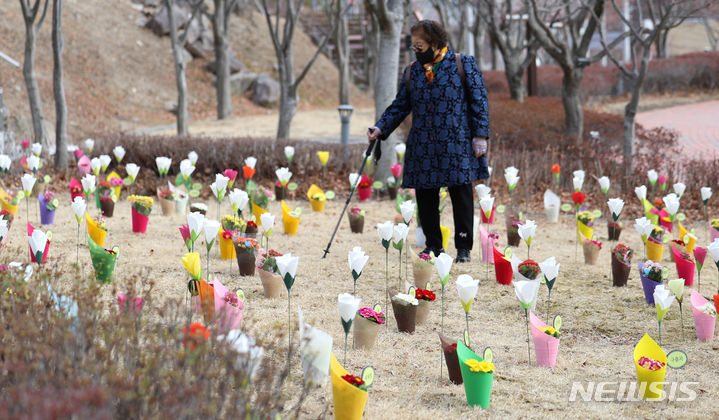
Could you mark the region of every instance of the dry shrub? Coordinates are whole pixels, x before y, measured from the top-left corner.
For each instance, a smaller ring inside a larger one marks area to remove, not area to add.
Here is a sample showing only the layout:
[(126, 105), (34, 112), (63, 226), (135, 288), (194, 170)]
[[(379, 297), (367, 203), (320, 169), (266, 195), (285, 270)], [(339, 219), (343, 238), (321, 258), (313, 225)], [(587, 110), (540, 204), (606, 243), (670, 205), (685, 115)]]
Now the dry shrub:
[(295, 407), (287, 408), (287, 352), (276, 344), (287, 338), (284, 331), (265, 331), (258, 338), (264, 349), (264, 356), (255, 378), (249, 381), (249, 363), (238, 362), (238, 353), (227, 344), (216, 340), (214, 330), (208, 342), (191, 353), (183, 348), (183, 327), (191, 323), (187, 302), (171, 300), (162, 305), (154, 303), (152, 285), (148, 284), (142, 289), (128, 294), (142, 296), (146, 303), (138, 316), (120, 313), (116, 300), (102, 301), (98, 283), (87, 276), (71, 273), (78, 279), (66, 295), (77, 303), (77, 317), (67, 317), (58, 307), (46, 287), (65, 273), (44, 269), (25, 283), (20, 275), (4, 270), (0, 274), (0, 316), (3, 332), (0, 339), (0, 418), (273, 418), (282, 412), (297, 413), (308, 391), (304, 389)]

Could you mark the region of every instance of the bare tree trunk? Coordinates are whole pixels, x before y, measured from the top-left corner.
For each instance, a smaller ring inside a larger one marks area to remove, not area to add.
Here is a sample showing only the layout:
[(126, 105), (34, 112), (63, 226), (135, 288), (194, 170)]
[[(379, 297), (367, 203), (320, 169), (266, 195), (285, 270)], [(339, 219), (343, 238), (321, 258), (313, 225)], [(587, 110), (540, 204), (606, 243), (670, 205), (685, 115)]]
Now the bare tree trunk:
[(297, 90), (295, 86), (293, 64), (293, 56), (291, 48), (282, 56), (278, 56), (280, 84), (280, 98), (279, 115), (277, 135), (277, 139), (289, 139), (291, 122), (296, 113), (299, 100)]
[(217, 109), (218, 119), (224, 119), (232, 117), (233, 109), (231, 98), (230, 77), (229, 19), (230, 15), (229, 11), (236, 2), (236, 0), (214, 0), (213, 28), (216, 70), (216, 79)]
[[(174, 0), (164, 0), (164, 4), (168, 14), (170, 30), (170, 36), (172, 47), (175, 70), (177, 93), (178, 97), (177, 102), (176, 114), (177, 118), (177, 132), (178, 136), (188, 136), (188, 121), (187, 96), (187, 88), (185, 72), (185, 63), (182, 50), (184, 43), (180, 45), (177, 29), (174, 17), (174, 12), (175, 4)], [(192, 22), (188, 22), (188, 26)]]
[(40, 95), (36, 77), (34, 71), (37, 33), (44, 19), (47, 9), (49, 0), (45, 0), (44, 9), (42, 16), (37, 24), (35, 22), (41, 0), (37, 0), (32, 8), (25, 0), (20, 0), (23, 11), (26, 33), (24, 57), (23, 70), (23, 76), (25, 81), (30, 107), (34, 137), (34, 141), (43, 145), (43, 154), (46, 154), (49, 148), (47, 136), (44, 127), (44, 117)]
[(474, 56), (477, 63), (481, 69), (482, 65), (482, 52), (484, 48), (484, 44), (486, 36), (486, 25), (480, 17), (478, 12), (475, 17), (475, 23), (472, 29), (472, 35), (474, 43)]
[(335, 8), (335, 19), (339, 19), (338, 29), (335, 38), (338, 58), (339, 78), (339, 104), (350, 104), (350, 85), (351, 77), (350, 72), (349, 37), (348, 18), (346, 14), (342, 14), (341, 2), (337, 1)]
[(505, 75), (507, 79), (511, 99), (515, 100), (522, 103), (526, 94), (526, 90), (524, 80), (524, 68), (518, 63), (513, 60), (509, 59), (508, 55), (504, 55)]
[(707, 34), (707, 38), (710, 45), (712, 51), (717, 51), (719, 44), (719, 36), (717, 32), (713, 29), (707, 17), (703, 17), (702, 20)]
[(657, 58), (667, 58), (668, 56), (667, 47), (667, 43), (668, 39), (669, 29), (664, 29), (659, 31), (656, 38), (655, 42), (655, 46)]
[(67, 149), (67, 111), (64, 88), (63, 77), (63, 62), (62, 57), (64, 46), (62, 30), (62, 22), (63, 0), (53, 0), (52, 36), (53, 52), (53, 90), (55, 102), (56, 118), (56, 149), (54, 161), (55, 166), (55, 170), (67, 168), (68, 164), (67, 160), (68, 156)]
[(575, 138), (578, 145), (581, 145), (581, 137), (583, 133), (583, 112), (580, 91), (580, 85), (583, 75), (583, 69), (578, 68), (572, 69), (564, 69), (562, 84), (562, 101), (564, 106), (565, 116), (565, 132), (567, 136)]

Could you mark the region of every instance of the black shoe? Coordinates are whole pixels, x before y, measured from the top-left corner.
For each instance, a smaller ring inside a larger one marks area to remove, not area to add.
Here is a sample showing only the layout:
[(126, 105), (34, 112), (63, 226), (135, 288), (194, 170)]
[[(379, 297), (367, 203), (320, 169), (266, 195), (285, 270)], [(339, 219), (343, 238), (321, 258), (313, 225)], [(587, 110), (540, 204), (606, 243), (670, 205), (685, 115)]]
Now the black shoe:
[(470, 250), (466, 249), (458, 249), (458, 250), (456, 261), (459, 263), (471, 262), (470, 254)]
[(446, 251), (442, 248), (438, 249), (433, 249), (429, 247), (427, 247), (419, 254), (428, 254), (433, 253), (435, 257), (438, 257), (440, 254), (445, 252)]

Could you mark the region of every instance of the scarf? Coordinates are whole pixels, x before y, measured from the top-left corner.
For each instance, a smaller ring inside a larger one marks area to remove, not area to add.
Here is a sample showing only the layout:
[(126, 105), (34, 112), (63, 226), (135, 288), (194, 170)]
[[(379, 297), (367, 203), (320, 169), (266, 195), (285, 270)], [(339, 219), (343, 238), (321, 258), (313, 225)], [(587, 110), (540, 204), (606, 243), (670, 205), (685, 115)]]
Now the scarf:
[(444, 58), (449, 49), (445, 46), (440, 52), (439, 56), (431, 63), (424, 64), (423, 66), (425, 70), (425, 74), (429, 82), (432, 83), (435, 72), (435, 68), (437, 64), (441, 62)]

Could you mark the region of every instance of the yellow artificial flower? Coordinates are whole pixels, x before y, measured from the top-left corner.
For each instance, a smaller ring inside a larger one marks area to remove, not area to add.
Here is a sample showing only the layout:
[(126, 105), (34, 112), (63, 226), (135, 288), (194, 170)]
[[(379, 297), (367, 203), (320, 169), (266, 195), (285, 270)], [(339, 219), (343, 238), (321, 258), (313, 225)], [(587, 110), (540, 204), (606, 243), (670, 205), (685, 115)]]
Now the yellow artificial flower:
[(193, 252), (191, 253), (186, 253), (182, 260), (184, 266), (193, 279), (197, 280), (201, 280), (202, 273), (200, 261), (200, 256), (198, 252)]
[(321, 193), (317, 193), (312, 196), (312, 199), (318, 201), (325, 201), (326, 199), (326, 198), (325, 194), (320, 192)]
[(322, 166), (325, 167), (327, 164), (329, 157), (329, 151), (318, 151), (317, 154), (320, 160)]
[(559, 338), (560, 334), (560, 332), (551, 326), (546, 326), (548, 327), (542, 328), (540, 327), (539, 329), (547, 334), (552, 336), (556, 338)]
[(479, 361), (475, 359), (465, 359), (465, 364), (470, 367), (470, 371), (475, 372), (491, 373), (494, 372), (494, 367), (493, 363), (491, 363), (484, 361)]

